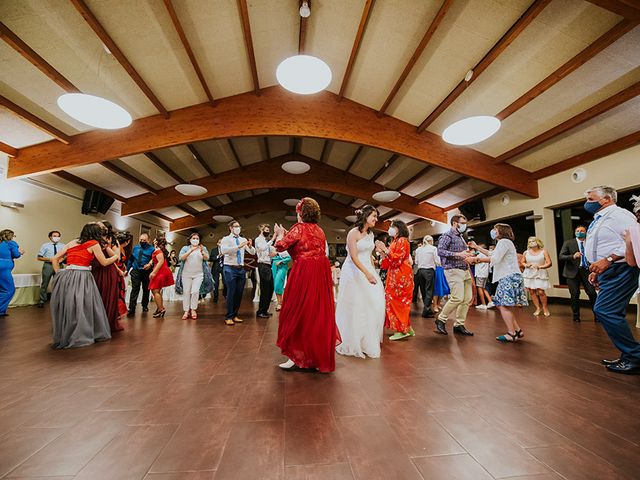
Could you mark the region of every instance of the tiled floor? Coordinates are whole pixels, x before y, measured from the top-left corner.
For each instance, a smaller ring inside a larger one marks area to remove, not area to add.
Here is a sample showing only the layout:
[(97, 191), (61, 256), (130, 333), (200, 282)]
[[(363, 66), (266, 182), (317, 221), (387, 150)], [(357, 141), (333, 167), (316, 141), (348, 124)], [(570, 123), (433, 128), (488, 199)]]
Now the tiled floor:
[(477, 333), (473, 338), (434, 335), (432, 321), (413, 316), (417, 337), (397, 343), (384, 342), (381, 360), (367, 360), (339, 357), (335, 374), (281, 372), (275, 365), (282, 360), (275, 345), (277, 318), (256, 321), (248, 301), (244, 303), (246, 323), (227, 328), (222, 322), (222, 305), (202, 304), (198, 321), (180, 321), (180, 304), (171, 304), (164, 320), (141, 314), (125, 322), (128, 329), (107, 343), (69, 351), (51, 351), (48, 347), (50, 327), (48, 309), (25, 308), (11, 310), (9, 318), (0, 319), (0, 478), (197, 480), (256, 479), (314, 480), (435, 479), (603, 480), (640, 478), (640, 378), (608, 374), (598, 361), (616, 355), (600, 327), (592, 322), (572, 323), (567, 306), (552, 305), (552, 318), (535, 318), (526, 310), (519, 313), (527, 338), (518, 344), (500, 345), (493, 338), (505, 330), (496, 312), (471, 310), (468, 326)]

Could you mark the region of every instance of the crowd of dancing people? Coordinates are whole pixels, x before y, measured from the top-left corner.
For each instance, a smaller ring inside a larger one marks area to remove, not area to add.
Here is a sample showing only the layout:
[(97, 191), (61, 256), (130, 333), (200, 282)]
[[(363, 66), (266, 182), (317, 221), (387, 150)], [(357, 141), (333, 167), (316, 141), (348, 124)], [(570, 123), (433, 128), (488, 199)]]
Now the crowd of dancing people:
[[(278, 317), (278, 345), (287, 360), (278, 366), (283, 369), (306, 369), (328, 373), (335, 369), (335, 355), (380, 358), (385, 328), (393, 342), (416, 336), (409, 313), (418, 296), (423, 298), (423, 318), (434, 318), (435, 334), (448, 335), (447, 324), (451, 319), (455, 335), (474, 336), (465, 323), (470, 306), (483, 310), (496, 307), (507, 329), (495, 339), (503, 343), (519, 342), (525, 337), (514, 310), (528, 305), (529, 297), (535, 306), (534, 316), (550, 316), (546, 296), (552, 259), (539, 238), (529, 237), (525, 253), (517, 254), (514, 232), (507, 223), (496, 223), (490, 231), (490, 246), (466, 238), (467, 219), (458, 213), (450, 218), (450, 228), (440, 236), (436, 246), (428, 234), (412, 254), (408, 226), (401, 220), (392, 220), (386, 233), (376, 239), (373, 231), (379, 223), (377, 208), (367, 204), (356, 211), (357, 221), (346, 237), (347, 256), (342, 265), (329, 261), (326, 236), (318, 224), (321, 214), (317, 201), (305, 197), (296, 205), (297, 223), (288, 231), (281, 225), (260, 225), (257, 239), (245, 239), (238, 221), (229, 222), (229, 231), (211, 252), (202, 244), (199, 233), (193, 232), (179, 252), (167, 250), (167, 239), (142, 233), (136, 246), (130, 233), (116, 232), (108, 221), (87, 223), (77, 238), (64, 245), (59, 231), (52, 231), (36, 257), (43, 262), (39, 306), (46, 304), (48, 285), (53, 280), (50, 304), (53, 349), (80, 347), (107, 340), (123, 329), (122, 318), (134, 316), (142, 289), (141, 309), (147, 313), (151, 296), (156, 306), (153, 318), (165, 317), (163, 290), (171, 287), (182, 298), (183, 320), (196, 320), (199, 302), (210, 293), (217, 303), (221, 284), (226, 303), (225, 324), (229, 326), (244, 322), (239, 313), (249, 270), (254, 289), (259, 276), (258, 318), (271, 318), (270, 305), (275, 294)], [(595, 187), (586, 192), (585, 210), (595, 216), (589, 227), (576, 227), (575, 237), (565, 242), (559, 254), (570, 289), (573, 320), (580, 322), (580, 285), (585, 288), (595, 316), (620, 352), (620, 358), (602, 361), (611, 372), (640, 373), (640, 344), (634, 338), (625, 319), (627, 305), (637, 289), (640, 255), (640, 200), (635, 196), (634, 214), (616, 205), (617, 193), (612, 187)], [(15, 289), (11, 275), (14, 260), (24, 255), (11, 230), (0, 231), (0, 315), (4, 316)], [(129, 281), (131, 288), (127, 306), (126, 293)]]

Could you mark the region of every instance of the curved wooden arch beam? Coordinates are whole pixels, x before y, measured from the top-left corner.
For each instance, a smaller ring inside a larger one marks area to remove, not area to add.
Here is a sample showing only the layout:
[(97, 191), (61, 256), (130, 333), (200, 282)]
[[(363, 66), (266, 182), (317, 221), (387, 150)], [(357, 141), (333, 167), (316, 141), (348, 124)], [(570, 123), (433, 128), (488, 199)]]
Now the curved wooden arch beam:
[[(209, 192), (200, 196), (189, 197), (188, 202), (235, 192), (267, 188), (300, 188), (310, 190), (320, 190), (354, 196), (373, 202), (373, 194), (384, 189), (383, 186), (304, 156), (288, 154), (277, 158), (221, 173), (215, 178), (207, 177), (191, 182), (206, 188)], [(186, 201), (184, 196), (171, 187), (159, 191), (157, 196), (145, 194), (130, 198), (122, 210), (122, 215), (132, 215), (177, 205)], [(403, 194), (400, 198), (386, 205), (391, 208), (434, 220), (442, 221), (446, 216), (441, 208), (428, 204), (420, 204), (413, 198)], [(294, 175), (284, 172), (281, 168), (282, 163), (291, 160), (302, 160), (312, 165), (311, 171), (302, 175)]]
[(9, 176), (16, 177), (124, 157), (157, 149), (208, 140), (238, 137), (287, 136), (310, 137), (342, 141), (382, 149), (408, 157), (533, 197), (538, 195), (537, 183), (529, 172), (509, 164), (494, 164), (493, 158), (480, 152), (447, 144), (439, 136), (427, 131), (419, 134), (413, 125), (391, 117), (378, 117), (375, 110), (346, 99), (339, 103), (335, 94), (326, 91), (312, 96), (294, 95), (277, 86), (264, 89), (259, 97), (247, 93), (219, 100), (215, 109), (207, 103), (173, 111), (167, 120), (158, 115), (137, 120), (128, 128), (116, 131), (92, 131), (74, 135), (72, 147), (50, 142), (21, 149), (20, 158), (10, 161)]

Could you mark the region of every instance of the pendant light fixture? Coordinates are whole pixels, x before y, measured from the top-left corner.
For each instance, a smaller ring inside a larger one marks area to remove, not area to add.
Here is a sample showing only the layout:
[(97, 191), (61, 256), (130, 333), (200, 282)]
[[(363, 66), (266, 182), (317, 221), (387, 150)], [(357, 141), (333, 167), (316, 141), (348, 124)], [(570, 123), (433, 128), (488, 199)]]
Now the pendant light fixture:
[(279, 64), (276, 71), (276, 76), (279, 83), (282, 87), (291, 92), (304, 95), (317, 93), (323, 90), (330, 84), (332, 77), (331, 69), (324, 61), (316, 57), (308, 55), (296, 55), (286, 59)]
[(492, 116), (473, 116), (457, 121), (446, 128), (441, 137), (448, 143), (456, 145), (469, 145), (481, 142), (492, 136), (500, 129), (501, 125), (500, 120)]
[(129, 126), (132, 122), (132, 117), (125, 109), (113, 102), (104, 98), (92, 95), (80, 93), (68, 93), (60, 96), (57, 100), (57, 104), (63, 111), (76, 120), (90, 126), (102, 129), (119, 129)]
[(186, 196), (200, 196), (205, 194), (209, 191), (204, 187), (197, 185), (185, 183), (186, 184), (179, 184), (174, 187), (178, 192)]

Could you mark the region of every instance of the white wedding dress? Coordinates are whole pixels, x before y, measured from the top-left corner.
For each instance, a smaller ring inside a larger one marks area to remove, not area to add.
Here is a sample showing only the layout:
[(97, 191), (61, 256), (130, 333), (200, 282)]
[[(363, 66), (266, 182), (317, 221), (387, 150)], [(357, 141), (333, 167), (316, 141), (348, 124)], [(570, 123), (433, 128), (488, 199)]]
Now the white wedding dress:
[(375, 285), (371, 284), (363, 272), (359, 270), (348, 255), (341, 270), (336, 311), (336, 322), (343, 342), (335, 350), (340, 354), (364, 358), (365, 355), (377, 359), (380, 355), (380, 345), (382, 341), (385, 316), (385, 298), (384, 287), (380, 278), (372, 265), (371, 256), (374, 246), (374, 235), (370, 233), (364, 237), (356, 243), (359, 261), (376, 277), (377, 281)]

